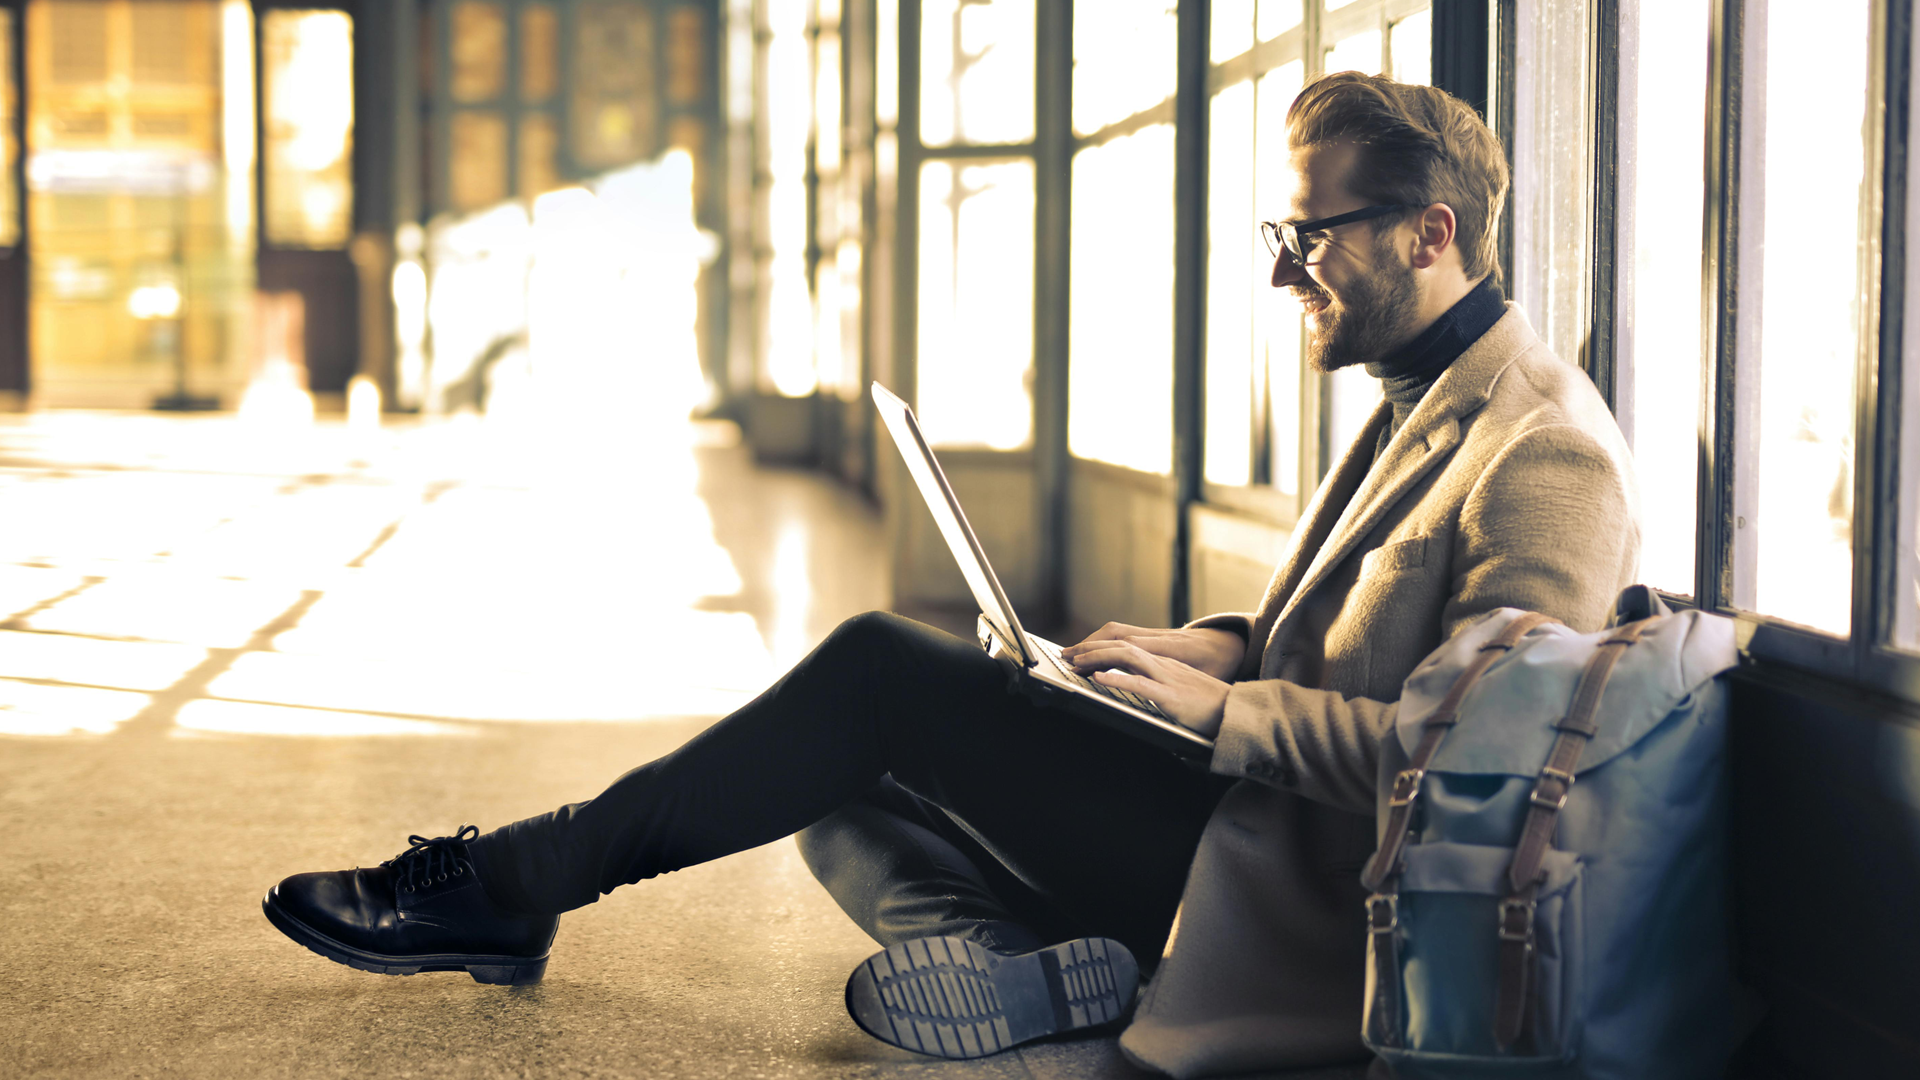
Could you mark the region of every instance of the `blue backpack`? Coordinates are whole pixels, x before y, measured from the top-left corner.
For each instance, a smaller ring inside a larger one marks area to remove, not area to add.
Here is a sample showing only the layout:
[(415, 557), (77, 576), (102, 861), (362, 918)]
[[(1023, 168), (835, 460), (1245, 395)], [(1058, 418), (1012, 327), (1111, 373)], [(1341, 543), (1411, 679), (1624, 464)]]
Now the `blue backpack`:
[(1673, 615), (1641, 586), (1622, 595), (1621, 610), (1649, 615), (1596, 634), (1580, 634), (1541, 615), (1504, 608), (1458, 633), (1411, 673), (1382, 752), (1378, 850), (1361, 877), (1368, 890), (1368, 975), (1363, 1037), (1400, 1080), (1492, 1076), (1651, 1080), (1721, 1076), (1749, 1012), (1732, 970), (1727, 914), (1726, 689), (1716, 676), (1737, 663), (1733, 626), (1728, 619), (1693, 611)]

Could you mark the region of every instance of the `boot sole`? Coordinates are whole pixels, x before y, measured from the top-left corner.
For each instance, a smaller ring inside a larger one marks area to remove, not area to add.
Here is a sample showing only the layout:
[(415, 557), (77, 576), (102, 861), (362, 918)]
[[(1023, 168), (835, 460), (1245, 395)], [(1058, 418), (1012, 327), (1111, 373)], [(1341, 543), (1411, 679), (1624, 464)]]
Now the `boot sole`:
[(279, 907), (270, 892), (263, 898), (262, 907), (266, 918), (285, 935), (320, 956), (356, 969), (378, 974), (405, 976), (422, 972), (465, 971), (477, 982), (492, 985), (526, 985), (539, 982), (544, 976), (550, 953), (534, 957), (462, 954), (431, 954), (400, 956), (373, 953), (341, 943), (308, 926)]
[(1139, 971), (1130, 950), (1114, 939), (1083, 938), (1017, 956), (1005, 956), (958, 937), (929, 937), (893, 946), (871, 957), (851, 974), (846, 991), (848, 1012), (861, 1028), (882, 1041), (915, 1052), (950, 1059), (970, 1059), (989, 1055), (1038, 1038), (1100, 1026), (1119, 1020), (1134, 997)]

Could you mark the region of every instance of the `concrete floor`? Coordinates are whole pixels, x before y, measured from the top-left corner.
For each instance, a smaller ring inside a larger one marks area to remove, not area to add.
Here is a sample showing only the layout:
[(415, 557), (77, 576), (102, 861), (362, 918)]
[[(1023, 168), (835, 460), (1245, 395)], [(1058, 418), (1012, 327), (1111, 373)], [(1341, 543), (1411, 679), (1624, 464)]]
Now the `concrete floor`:
[(337, 424), (274, 434), (235, 419), (43, 413), (0, 418), (0, 980), (0, 1076), (962, 1077), (1135, 1077), (1107, 1037), (1040, 1045), (972, 1064), (929, 1061), (866, 1038), (840, 1007), (845, 975), (874, 948), (813, 883), (789, 840), (630, 888), (564, 918), (545, 983), (513, 990), (482, 986), (460, 973), (381, 978), (333, 964), (281, 937), (258, 912), (264, 888), (288, 873), (373, 863), (405, 849), (407, 834), (443, 835), (470, 821), (485, 828), (591, 794), (625, 769), (669, 750), (762, 687), (848, 614), (888, 603), (878, 515), (856, 497), (811, 475), (755, 469), (724, 427), (659, 424), (617, 437), (519, 431), (472, 421), (358, 432)]

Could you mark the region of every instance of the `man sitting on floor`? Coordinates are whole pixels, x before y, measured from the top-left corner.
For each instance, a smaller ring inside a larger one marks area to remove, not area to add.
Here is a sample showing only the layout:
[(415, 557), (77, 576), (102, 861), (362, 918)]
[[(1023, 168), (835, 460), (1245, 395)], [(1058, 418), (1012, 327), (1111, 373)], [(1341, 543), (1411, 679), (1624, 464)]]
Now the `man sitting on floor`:
[(1118, 1020), (1133, 1003), (1137, 958), (1161, 962), (1120, 1043), (1137, 1063), (1180, 1076), (1359, 1059), (1365, 927), (1357, 872), (1373, 848), (1375, 763), (1407, 673), (1463, 624), (1502, 606), (1544, 612), (1581, 631), (1597, 629), (1637, 567), (1637, 496), (1626, 445), (1587, 377), (1551, 354), (1495, 282), (1494, 229), (1508, 186), (1502, 148), (1469, 107), (1433, 88), (1345, 72), (1312, 82), (1288, 112), (1291, 188), (1285, 219), (1262, 226), (1276, 257), (1272, 280), (1306, 311), (1310, 362), (1322, 372), (1364, 363), (1386, 398), (1313, 497), (1255, 614), (1216, 615), (1175, 630), (1110, 624), (1064, 653), (1098, 681), (1137, 693), (1216, 742), (1209, 776), (1122, 734), (1009, 694), (1003, 670), (974, 644), (882, 612), (851, 618), (763, 694), (666, 756), (628, 772), (597, 797), (493, 830), (424, 840), (379, 868), (293, 875), (266, 895), (267, 917), (313, 951), (369, 971), (467, 970), (483, 982), (530, 983), (542, 975), (560, 915), (620, 886), (795, 834), (815, 876), (885, 950), (852, 973), (846, 999), (855, 1022), (880, 1039), (926, 1053), (969, 1058), (1062, 1030)]

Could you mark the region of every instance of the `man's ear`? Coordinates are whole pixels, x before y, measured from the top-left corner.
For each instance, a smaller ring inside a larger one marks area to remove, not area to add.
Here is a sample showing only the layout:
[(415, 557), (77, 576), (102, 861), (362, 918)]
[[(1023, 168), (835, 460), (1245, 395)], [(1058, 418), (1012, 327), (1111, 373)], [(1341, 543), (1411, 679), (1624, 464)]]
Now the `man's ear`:
[(1444, 203), (1436, 203), (1426, 207), (1419, 217), (1410, 222), (1415, 232), (1415, 241), (1412, 254), (1412, 266), (1416, 269), (1427, 269), (1438, 263), (1454, 246), (1457, 223), (1452, 209)]

